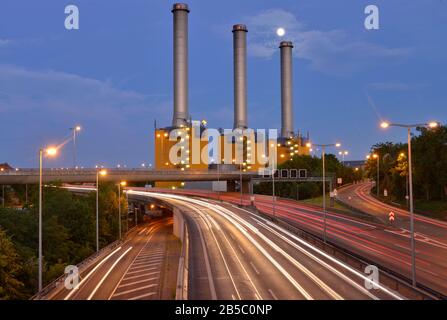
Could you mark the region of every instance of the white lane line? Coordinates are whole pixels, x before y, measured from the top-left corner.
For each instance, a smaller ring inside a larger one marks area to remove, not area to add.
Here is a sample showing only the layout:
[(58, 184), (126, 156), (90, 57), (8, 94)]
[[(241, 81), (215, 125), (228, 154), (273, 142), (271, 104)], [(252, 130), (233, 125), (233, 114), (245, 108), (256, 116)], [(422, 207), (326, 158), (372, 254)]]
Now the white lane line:
[(87, 299), (87, 300), (91, 300), (94, 295), (105, 280), (119, 262), (133, 247), (130, 247), (119, 257), (109, 269), (106, 274), (105, 274), (101, 280), (94, 289)]
[(250, 261), (250, 264), (256, 273), (259, 275), (260, 273), (256, 267), (255, 267), (254, 263)]
[[(119, 285), (125, 276), (126, 277), (128, 274), (129, 268), (130, 268), (132, 264), (138, 256), (140, 254), (145, 250), (156, 231), (162, 227), (159, 223), (156, 223), (152, 228), (153, 234), (148, 237), (143, 247), (140, 249), (135, 257), (132, 262), (127, 268), (120, 280), (115, 287), (111, 294), (108, 298), (109, 301)], [(150, 271), (155, 269), (157, 268), (149, 268), (146, 270), (136, 271), (132, 272), (132, 274), (145, 272)], [(130, 241), (130, 238), (129, 240), (126, 241)]]
[(136, 266), (142, 264), (150, 264), (154, 262), (159, 262), (165, 260), (162, 258), (158, 258), (154, 259), (150, 259), (137, 261), (134, 261), (136, 262), (132, 265)]
[(146, 228), (143, 229), (137, 234), (140, 235), (148, 229)]
[(155, 258), (164, 257), (164, 252), (163, 254), (149, 255), (142, 256), (137, 258), (136, 260), (145, 260)]
[[(243, 220), (237, 217), (233, 218), (230, 216), (237, 216), (229, 210), (223, 208), (219, 206), (213, 206), (205, 202), (199, 200), (176, 196), (174, 195), (161, 195), (156, 193), (144, 192), (139, 192), (133, 191), (132, 194), (149, 195), (154, 195), (155, 197), (173, 199), (185, 203), (190, 202), (198, 204), (206, 204), (205, 207), (210, 207), (211, 209), (224, 217), (239, 229), (252, 244), (274, 265), (284, 276), (305, 298), (309, 300), (313, 300), (313, 298), (292, 276), (270, 255), (259, 242), (254, 239), (241, 224), (234, 219)], [(244, 221), (246, 226), (255, 233), (259, 233), (258, 230), (251, 225)], [(229, 215), (225, 214), (224, 210), (231, 213)], [(199, 233), (201, 233), (201, 229), (198, 227)], [(221, 208), (221, 210), (215, 209), (217, 207)], [(202, 248), (206, 249), (205, 248), (204, 243)], [(232, 236), (231, 232), (229, 236)], [(278, 247), (277, 250), (281, 250)]]
[(242, 253), (245, 254), (245, 250), (239, 245), (238, 246), (239, 248)]
[(159, 255), (164, 254), (164, 251), (160, 251), (154, 252), (150, 251), (152, 252), (140, 254), (138, 257), (139, 258), (149, 257)]
[(133, 267), (128, 270), (131, 271), (132, 271), (132, 272), (137, 270), (144, 269), (148, 267), (158, 267), (162, 264), (160, 263), (156, 263), (158, 264), (154, 264), (139, 266)]
[(148, 297), (157, 294), (155, 293), (151, 292), (153, 293), (149, 293), (141, 295), (134, 297), (128, 299), (130, 300), (137, 300), (139, 299)]
[(123, 278), (122, 281), (126, 281), (128, 280), (135, 279), (148, 276), (160, 273), (160, 271), (155, 271), (157, 272), (151, 272), (140, 275), (128, 277)]
[(378, 298), (356, 282), (351, 279), (333, 267), (298, 245), (269, 227), (260, 222), (257, 222), (261, 225), (267, 230), (274, 234), (288, 243), (293, 247), (321, 265), (330, 271), (336, 274), (336, 275), (350, 284), (366, 295), (375, 300), (378, 300)]
[(241, 297), (236, 285), (232, 274), (230, 270), (226, 259), (224, 255), (221, 247), (217, 239), (213, 230), (212, 230), (206, 215), (203, 214), (200, 210), (201, 209), (196, 208), (197, 212), (205, 223), (209, 225), (209, 229), (212, 236), (215, 242), (223, 262), (235, 290), (237, 295), (238, 299), (241, 300)]
[[(371, 280), (360, 272), (347, 265), (323, 251), (315, 247), (288, 231), (263, 218), (257, 217), (261, 220), (265, 221), (266, 224), (278, 230), (310, 249), (315, 251), (326, 258), (340, 266), (350, 272), (364, 280), (369, 281)], [(378, 284), (379, 288), (386, 293), (394, 298), (399, 300), (403, 300), (403, 297), (400, 296), (386, 287)], [(294, 246), (299, 247), (295, 244)], [(253, 213), (248, 212), (251, 214)], [(354, 281), (350, 280), (352, 282)], [(289, 242), (292, 243), (294, 242)]]
[(278, 298), (277, 297), (271, 289), (268, 289), (268, 291), (274, 300), (278, 300)]
[(132, 282), (124, 284), (120, 284), (118, 287), (118, 289), (122, 289), (121, 288), (130, 286), (141, 283), (150, 282), (158, 279), (160, 278), (155, 277), (154, 278), (150, 278), (142, 280)]
[(123, 247), (119, 247), (116, 249), (108, 255), (99, 263), (81, 280), (78, 284), (64, 299), (65, 300), (67, 300), (80, 288), (81, 284), (85, 282), (99, 267), (113, 255)]
[(158, 285), (159, 284), (152, 284), (144, 286), (138, 288), (132, 289), (125, 291), (117, 293), (115, 293), (112, 297), (122, 296), (123, 295), (137, 291), (154, 287)]
[[(222, 230), (219, 226), (219, 230), (227, 243), (233, 252), (234, 253), (234, 257), (236, 257), (237, 261), (241, 267), (249, 281), (255, 291), (255, 296), (258, 300), (262, 300), (262, 298), (257, 288), (251, 278), (246, 269), (239, 258), (239, 256), (236, 251), (232, 244), (230, 242), (226, 235), (226, 233), (222, 231)], [(240, 249), (243, 251), (242, 247), (239, 244)], [(215, 222), (216, 224), (218, 223), (216, 222)]]
[(149, 268), (145, 270), (139, 270), (128, 272), (125, 274), (130, 274), (141, 273), (147, 271), (155, 270), (159, 268), (156, 267), (153, 267)]
[(203, 254), (205, 259), (205, 266), (207, 271), (207, 275), (211, 296), (211, 300), (217, 300), (217, 295), (215, 287), (214, 280), (212, 275), (210, 262), (206, 244), (205, 243), (202, 231), (200, 227), (199, 226), (197, 230), (198, 230), (201, 241)]

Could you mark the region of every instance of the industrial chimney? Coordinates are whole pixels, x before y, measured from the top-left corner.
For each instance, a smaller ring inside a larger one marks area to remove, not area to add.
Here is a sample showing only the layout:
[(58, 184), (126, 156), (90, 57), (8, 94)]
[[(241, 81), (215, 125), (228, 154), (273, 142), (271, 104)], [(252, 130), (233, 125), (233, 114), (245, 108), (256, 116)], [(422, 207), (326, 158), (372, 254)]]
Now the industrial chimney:
[(281, 112), (282, 110), (281, 119), (281, 137), (286, 138), (292, 137), (294, 133), (293, 122), (293, 106), (292, 83), (292, 50), (293, 46), (292, 42), (288, 41), (283, 41), (280, 43), (281, 67)]
[(174, 41), (174, 109), (172, 126), (176, 127), (185, 126), (189, 117), (188, 104), (188, 19), (189, 9), (187, 4), (179, 3), (175, 3), (172, 10), (174, 21), (174, 35), (173, 33)]
[(246, 34), (248, 31), (245, 25), (241, 24), (233, 25), (233, 33), (234, 67), (234, 129), (247, 129), (247, 92), (246, 69), (247, 71), (246, 62)]

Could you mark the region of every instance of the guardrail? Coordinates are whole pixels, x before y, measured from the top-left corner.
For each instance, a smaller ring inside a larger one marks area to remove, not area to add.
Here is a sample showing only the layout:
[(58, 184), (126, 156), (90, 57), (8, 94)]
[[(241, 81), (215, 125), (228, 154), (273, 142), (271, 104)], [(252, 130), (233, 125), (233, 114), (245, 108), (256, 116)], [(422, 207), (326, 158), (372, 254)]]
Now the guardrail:
[[(30, 300), (46, 300), (50, 299), (56, 295), (65, 288), (65, 283), (66, 275), (64, 274), (52, 281), (47, 285), (39, 292), (30, 298)], [(76, 265), (79, 271), (79, 275), (85, 272), (91, 268), (97, 261), (105, 256), (115, 249), (122, 242), (118, 240), (102, 248), (98, 253), (93, 254)]]
[(179, 261), (177, 280), (176, 294), (175, 299), (178, 300), (188, 300), (188, 286), (189, 264), (189, 233), (186, 222), (184, 223), (184, 227), (182, 245), (182, 250), (181, 255)]

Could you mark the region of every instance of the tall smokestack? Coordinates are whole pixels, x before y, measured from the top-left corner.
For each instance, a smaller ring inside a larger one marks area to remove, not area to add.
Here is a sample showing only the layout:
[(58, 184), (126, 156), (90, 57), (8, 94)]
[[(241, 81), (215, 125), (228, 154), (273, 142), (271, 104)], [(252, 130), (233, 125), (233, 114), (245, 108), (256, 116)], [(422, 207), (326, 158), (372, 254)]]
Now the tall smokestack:
[(179, 3), (175, 3), (172, 10), (174, 21), (174, 100), (174, 109), (172, 126), (179, 127), (186, 124), (189, 117), (188, 104), (188, 19), (189, 9), (187, 4)]
[(292, 50), (293, 46), (292, 42), (288, 41), (284, 41), (280, 43), (281, 67), (281, 112), (282, 110), (281, 119), (281, 136), (286, 138), (293, 136), (294, 131), (293, 124), (293, 105), (292, 82)]
[(233, 38), (234, 60), (234, 129), (243, 129), (247, 128), (247, 84), (246, 69), (247, 71), (246, 62), (246, 34), (248, 31), (245, 25), (241, 24), (233, 25)]

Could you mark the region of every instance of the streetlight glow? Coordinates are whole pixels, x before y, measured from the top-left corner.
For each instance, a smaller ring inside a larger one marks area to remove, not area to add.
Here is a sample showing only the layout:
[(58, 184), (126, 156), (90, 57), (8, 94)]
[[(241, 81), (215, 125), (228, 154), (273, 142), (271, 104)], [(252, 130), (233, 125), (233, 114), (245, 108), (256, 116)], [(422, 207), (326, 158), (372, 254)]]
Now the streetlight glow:
[(341, 147), (341, 143), (337, 143), (336, 142), (335, 147)]
[(390, 124), (387, 122), (382, 122), (380, 125), (381, 127), (385, 129), (386, 128), (388, 128)]
[(45, 149), (45, 153), (49, 156), (55, 156), (57, 153), (57, 148), (53, 147), (52, 147)]
[(438, 122), (432, 121), (433, 122), (429, 122), (428, 125), (429, 128), (434, 128), (438, 127), (439, 123), (438, 125)]
[(99, 173), (102, 177), (103, 176), (107, 175), (107, 171), (105, 170), (100, 170)]
[(125, 185), (126, 187), (127, 183), (126, 181), (122, 181), (121, 180), (120, 185), (124, 187)]

